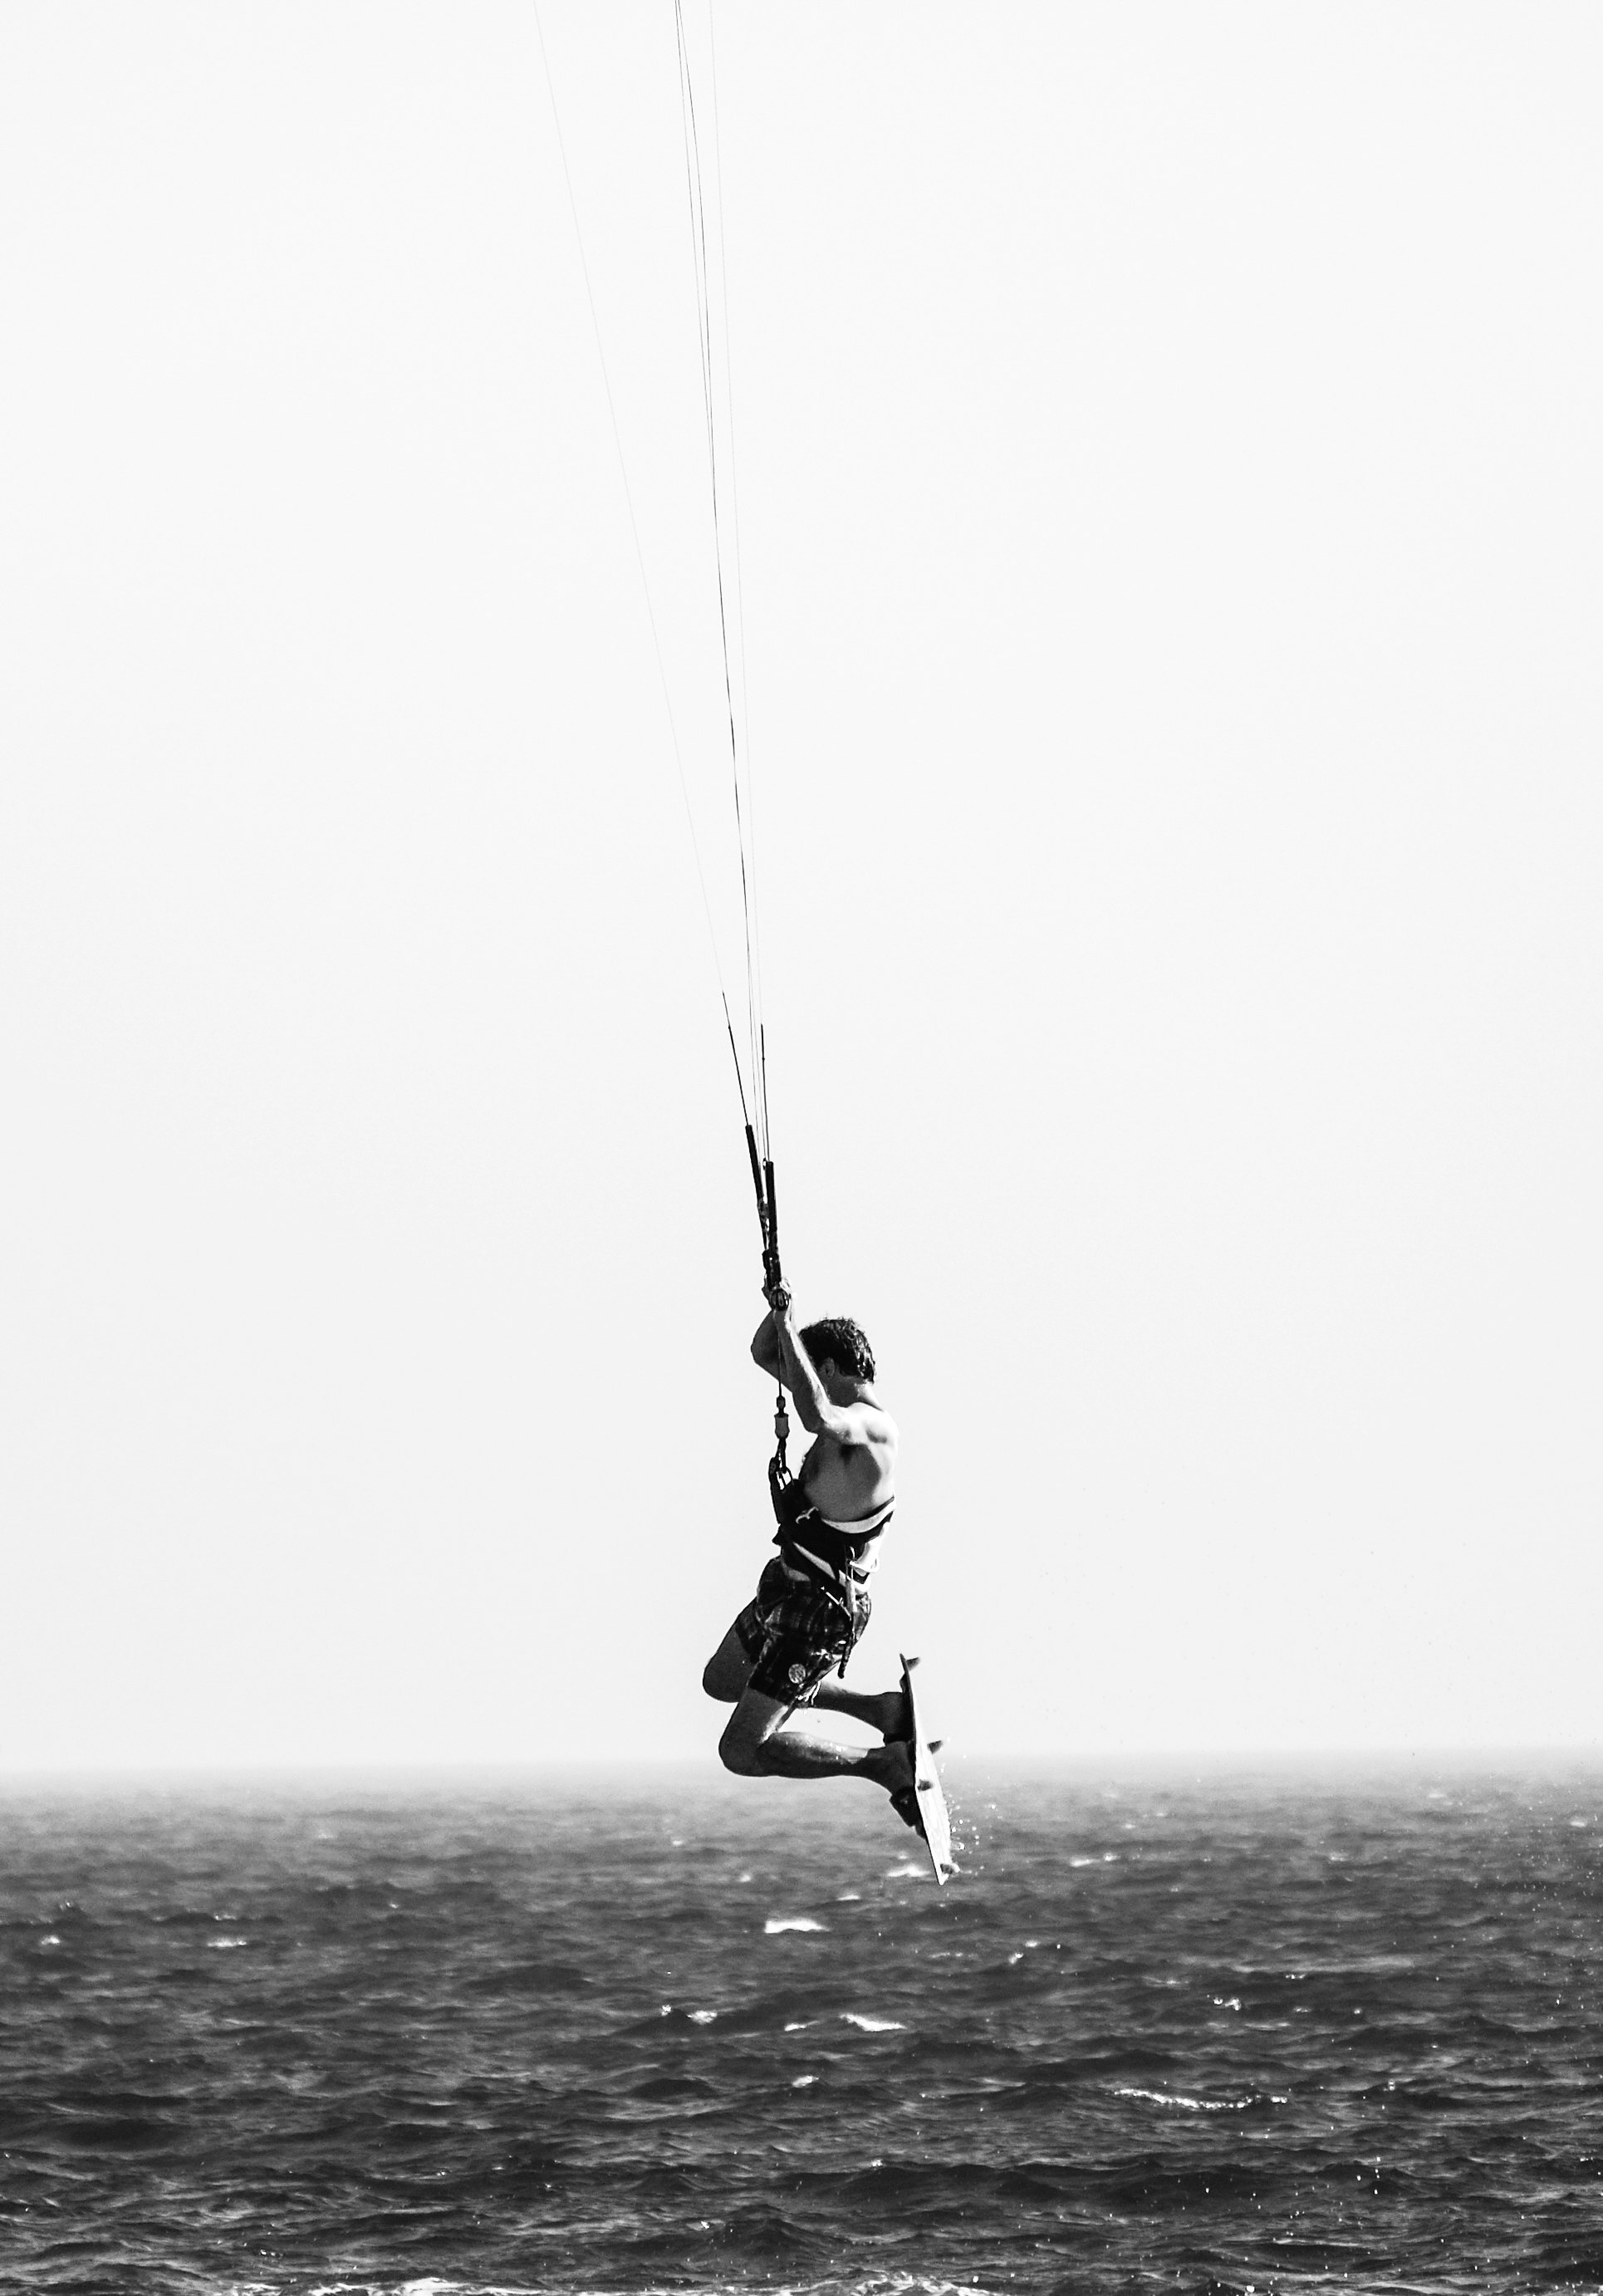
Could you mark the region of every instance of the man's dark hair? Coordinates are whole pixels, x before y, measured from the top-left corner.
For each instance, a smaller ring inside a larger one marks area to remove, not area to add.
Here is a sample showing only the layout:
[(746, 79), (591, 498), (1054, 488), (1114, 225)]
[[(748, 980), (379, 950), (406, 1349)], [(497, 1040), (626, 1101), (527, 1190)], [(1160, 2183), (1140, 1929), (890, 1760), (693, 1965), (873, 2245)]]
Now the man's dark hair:
[(840, 1373), (861, 1382), (871, 1382), (875, 1375), (875, 1362), (871, 1346), (860, 1326), (849, 1317), (825, 1317), (803, 1328), (799, 1335), (815, 1367), (828, 1358), (832, 1358)]

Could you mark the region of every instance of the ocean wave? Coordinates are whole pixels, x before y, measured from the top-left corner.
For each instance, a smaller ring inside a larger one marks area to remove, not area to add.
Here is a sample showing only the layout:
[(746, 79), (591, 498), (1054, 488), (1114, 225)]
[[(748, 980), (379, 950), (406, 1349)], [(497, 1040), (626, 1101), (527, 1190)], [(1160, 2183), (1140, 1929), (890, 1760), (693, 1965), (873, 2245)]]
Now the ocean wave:
[[(466, 1790), (319, 1805), (315, 1797), (85, 1808), (35, 1795), (6, 1800), (0, 1877), (0, 2112), (6, 2283), (40, 2296), (151, 2285), (204, 2296), (565, 2296), (791, 2291), (791, 2296), (917, 2296), (986, 2285), (1100, 2296), (1141, 2285), (1425, 2284), (1495, 2287), (1592, 2284), (1596, 2065), (1603, 2057), (1603, 1998), (1595, 1983), (1599, 1834), (1573, 1826), (1577, 1784), (1468, 1794), (1421, 1825), (1419, 1793), (1297, 1787), (1140, 1793), (1020, 1782), (975, 1815), (975, 1869), (947, 1890), (882, 1884), (901, 1848), (878, 1797), (737, 1791), (719, 1779), (706, 1791), (474, 1800)], [(818, 1919), (830, 1933), (768, 1939), (770, 1920)]]
[(1287, 2096), (1254, 2094), (1240, 2098), (1212, 2100), (1194, 2097), (1177, 2092), (1164, 2092), (1133, 2087), (1117, 2087), (1111, 2093), (1119, 2096), (1149, 2102), (1162, 2107), (1206, 2113), (1244, 2112), (1262, 2103), (1286, 2104), (1289, 2100)]
[[(875, 2273), (786, 2278), (779, 2296), (994, 2296), (977, 2276), (960, 2281), (917, 2273)], [(463, 2280), (432, 2276), (403, 2282), (338, 2279), (299, 2284), (297, 2296), (551, 2296), (552, 2283)], [(623, 2296), (751, 2296), (748, 2282), (711, 2278), (667, 2284), (644, 2281), (621, 2292)], [(208, 2296), (287, 2296), (283, 2283), (230, 2280), (208, 2292)], [(620, 2290), (571, 2286), (563, 2296), (620, 2296)]]

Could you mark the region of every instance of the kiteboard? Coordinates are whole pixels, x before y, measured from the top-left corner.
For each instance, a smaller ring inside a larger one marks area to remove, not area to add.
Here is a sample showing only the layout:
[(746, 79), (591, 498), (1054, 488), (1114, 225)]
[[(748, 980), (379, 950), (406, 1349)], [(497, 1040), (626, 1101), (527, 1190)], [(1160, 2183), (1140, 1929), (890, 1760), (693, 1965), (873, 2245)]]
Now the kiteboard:
[(926, 1845), (937, 1886), (942, 1886), (957, 1869), (952, 1855), (950, 1817), (935, 1758), (936, 1743), (928, 1739), (920, 1718), (913, 1677), (920, 1659), (903, 1654), (901, 1688), (907, 1702), (910, 1722), (909, 1742), (917, 1790), (918, 1830)]

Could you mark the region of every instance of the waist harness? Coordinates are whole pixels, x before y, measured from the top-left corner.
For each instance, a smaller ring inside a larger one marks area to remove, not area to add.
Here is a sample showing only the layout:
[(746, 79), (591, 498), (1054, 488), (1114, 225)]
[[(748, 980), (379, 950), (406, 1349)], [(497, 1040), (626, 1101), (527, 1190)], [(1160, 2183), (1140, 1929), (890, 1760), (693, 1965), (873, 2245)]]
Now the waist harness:
[(823, 1517), (809, 1501), (804, 1488), (777, 1460), (769, 1467), (771, 1496), (779, 1528), (773, 1539), (788, 1574), (812, 1585), (836, 1603), (850, 1617), (855, 1617), (873, 1566), (875, 1544), (892, 1517), (894, 1500), (860, 1524), (843, 1525)]

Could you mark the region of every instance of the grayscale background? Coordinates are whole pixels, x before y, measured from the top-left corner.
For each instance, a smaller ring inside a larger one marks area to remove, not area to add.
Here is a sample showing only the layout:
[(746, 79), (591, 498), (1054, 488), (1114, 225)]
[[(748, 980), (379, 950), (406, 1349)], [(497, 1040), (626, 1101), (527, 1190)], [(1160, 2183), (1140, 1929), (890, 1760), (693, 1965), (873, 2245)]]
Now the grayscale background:
[[(699, 1670), (765, 1559), (770, 1398), (745, 1353), (760, 1309), (756, 1223), (686, 803), (727, 974), (740, 931), (673, 15), (669, 1), (7, 5), (0, 26), (0, 1521), (7, 1595), (0, 1694), (7, 2210), (19, 2290), (847, 2286), (1468, 2285), (1596, 2287), (1596, 1842), (1602, 1131), (1603, 20), (1586, 6), (717, 5), (715, 147), (773, 1136), (797, 1307), (863, 1321), (904, 1440), (900, 1502), (855, 1675), (875, 1687), (921, 1650), (969, 1870), (939, 1900), (866, 1792), (725, 1782)], [(685, 17), (702, 92), (713, 62), (702, 0)]]

